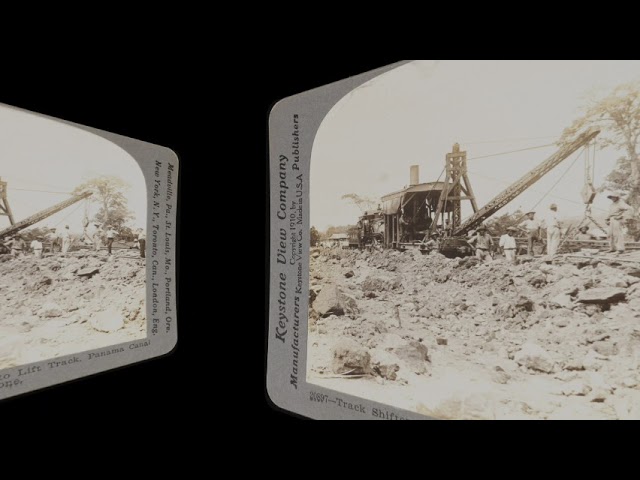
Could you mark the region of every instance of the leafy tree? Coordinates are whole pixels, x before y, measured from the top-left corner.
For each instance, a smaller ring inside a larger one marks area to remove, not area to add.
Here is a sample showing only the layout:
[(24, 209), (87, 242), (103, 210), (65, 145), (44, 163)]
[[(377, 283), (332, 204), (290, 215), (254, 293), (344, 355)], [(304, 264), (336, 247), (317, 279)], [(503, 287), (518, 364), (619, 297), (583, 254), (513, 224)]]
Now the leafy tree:
[(49, 233), (50, 233), (50, 229), (46, 227), (37, 227), (21, 231), (19, 234), (25, 241), (28, 245), (32, 241), (37, 238), (46, 238)]
[(99, 210), (91, 220), (109, 225), (113, 225), (121, 229), (127, 221), (133, 218), (133, 214), (128, 208), (127, 199), (124, 194), (132, 187), (120, 177), (103, 175), (92, 179), (75, 188), (73, 194), (79, 194), (90, 190), (93, 194), (88, 200), (99, 206)]
[(608, 177), (604, 188), (622, 190), (628, 194), (628, 201), (636, 208), (640, 206), (640, 159), (638, 155), (638, 150), (640, 138), (640, 82), (634, 82), (619, 85), (607, 95), (600, 98), (589, 98), (581, 116), (568, 128), (564, 132), (560, 142), (569, 141), (587, 127), (597, 126), (601, 128), (602, 132), (597, 139), (598, 147), (602, 149), (610, 147), (625, 152), (624, 156), (620, 158), (614, 171)]
[(320, 234), (316, 228), (312, 226), (310, 232), (310, 246), (313, 247), (317, 246), (317, 245), (320, 240)]
[(496, 235), (501, 235), (505, 233), (507, 228), (511, 226), (517, 226), (518, 223), (523, 220), (524, 214), (520, 209), (512, 213), (507, 213), (500, 216), (493, 217), (486, 221), (485, 225), (491, 234)]
[(366, 197), (351, 193), (342, 196), (340, 199), (350, 201), (357, 206), (362, 212), (375, 210), (377, 208), (377, 204), (375, 200), (369, 197)]

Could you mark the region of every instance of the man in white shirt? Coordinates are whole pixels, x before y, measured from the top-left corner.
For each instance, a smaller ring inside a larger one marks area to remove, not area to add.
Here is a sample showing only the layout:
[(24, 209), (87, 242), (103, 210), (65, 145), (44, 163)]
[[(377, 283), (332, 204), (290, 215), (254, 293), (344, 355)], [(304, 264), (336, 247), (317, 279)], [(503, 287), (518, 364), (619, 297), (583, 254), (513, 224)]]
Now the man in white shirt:
[(60, 234), (59, 237), (60, 238), (62, 243), (62, 247), (61, 249), (62, 253), (67, 253), (70, 247), (71, 241), (71, 237), (69, 227), (67, 224)]
[(527, 242), (528, 248), (527, 252), (529, 256), (534, 256), (533, 246), (535, 242), (539, 241), (539, 237), (540, 225), (539, 221), (535, 220), (535, 212), (528, 212), (526, 216), (526, 220), (522, 222), (521, 226), (525, 229), (527, 236)]
[(607, 223), (609, 226), (609, 232), (610, 252), (624, 253), (625, 249), (624, 229), (623, 222), (626, 217), (627, 212), (633, 208), (620, 198), (620, 194), (616, 193), (613, 193), (607, 197), (613, 202), (610, 206), (607, 218)]
[(109, 226), (106, 233), (108, 255), (112, 255), (112, 246), (116, 236), (118, 232), (111, 226)]
[(103, 230), (100, 223), (94, 223), (94, 228), (91, 235), (95, 251), (99, 251), (101, 247)]
[(507, 227), (507, 233), (503, 234), (499, 241), (499, 245), (502, 249), (506, 259), (509, 263), (516, 264), (516, 248), (517, 250), (516, 240), (513, 234), (517, 232), (517, 228), (513, 227)]
[(43, 245), (39, 238), (35, 238), (31, 243), (30, 246), (34, 253), (34, 255), (38, 258), (42, 258), (43, 250)]
[(547, 229), (547, 253), (550, 257), (556, 254), (559, 246), (561, 234), (561, 226), (558, 215), (558, 208), (556, 204), (551, 204), (544, 220), (545, 225)]

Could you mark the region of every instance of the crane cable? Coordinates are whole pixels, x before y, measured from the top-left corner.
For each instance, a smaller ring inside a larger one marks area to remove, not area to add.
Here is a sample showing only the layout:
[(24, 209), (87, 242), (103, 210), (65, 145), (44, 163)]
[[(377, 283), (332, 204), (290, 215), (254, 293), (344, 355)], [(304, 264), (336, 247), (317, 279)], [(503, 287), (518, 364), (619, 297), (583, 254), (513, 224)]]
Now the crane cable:
[[(497, 182), (498, 183), (506, 185), (510, 185), (513, 183), (512, 181), (486, 175), (479, 173), (475, 171), (469, 170), (467, 171), (475, 176), (480, 177)], [(566, 198), (555, 194), (553, 195), (547, 195), (556, 199), (575, 204), (582, 204), (584, 203), (579, 201)], [(528, 191), (537, 193), (541, 193), (540, 191), (529, 187)], [(599, 208), (594, 209), (605, 213), (606, 210)]]
[(493, 154), (476, 157), (470, 158), (466, 161), (489, 158), (499, 156), (527, 151), (545, 148), (557, 145), (554, 143), (549, 144), (522, 149), (509, 151), (505, 152), (501, 152)]
[(519, 142), (524, 141), (536, 140), (549, 139), (551, 138), (556, 139), (560, 137), (560, 135), (549, 135), (551, 136), (528, 137), (524, 137), (508, 139), (496, 140), (490, 140), (471, 142), (461, 142), (467, 145), (491, 144), (502, 143), (506, 144)]
[(70, 192), (51, 191), (45, 190), (29, 189), (17, 188), (12, 188), (9, 190), (16, 191), (26, 191), (31, 192), (48, 193), (57, 194), (74, 195)]
[(82, 203), (75, 208), (67, 215), (61, 220), (57, 223), (55, 224), (53, 228), (55, 228), (63, 222), (79, 209), (82, 205)]
[(555, 188), (562, 180), (566, 175), (582, 156), (584, 149), (581, 152), (573, 161), (565, 171), (552, 186), (547, 192), (529, 211), (534, 211), (542, 202)]
[[(552, 186), (538, 201), (533, 207), (528, 210), (528, 212), (533, 212), (542, 202), (555, 188), (562, 180), (571, 169), (577, 162), (581, 157), (584, 152), (584, 148), (580, 154), (576, 157), (570, 165), (565, 171)], [(526, 216), (526, 213), (520, 217), (513, 225), (514, 226), (518, 225)]]

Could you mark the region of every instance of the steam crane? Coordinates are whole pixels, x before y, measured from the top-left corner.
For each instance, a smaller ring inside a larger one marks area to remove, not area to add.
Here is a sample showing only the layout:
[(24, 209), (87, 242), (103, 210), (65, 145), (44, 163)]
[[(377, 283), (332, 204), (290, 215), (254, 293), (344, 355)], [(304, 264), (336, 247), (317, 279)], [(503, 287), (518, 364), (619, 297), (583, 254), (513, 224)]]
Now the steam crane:
[(461, 236), (466, 234), (470, 230), (479, 225), (514, 199), (539, 180), (546, 174), (579, 149), (593, 140), (601, 131), (594, 128), (585, 131), (578, 136), (574, 141), (565, 145), (545, 161), (536, 167), (495, 197), (482, 208), (476, 211), (473, 215), (460, 225), (453, 225), (453, 236)]
[[(383, 218), (384, 231), (379, 234), (381, 243), (387, 248), (403, 248), (411, 246), (420, 246), (424, 254), (426, 250), (425, 243), (436, 230), (442, 229), (447, 235), (439, 241), (441, 254), (458, 256), (473, 253), (464, 236), (510, 202), (582, 147), (589, 144), (601, 131), (596, 128), (585, 130), (572, 141), (563, 145), (551, 156), (511, 185), (481, 208), (478, 207), (467, 171), (467, 152), (461, 150), (458, 144), (454, 145), (452, 152), (447, 154), (445, 166), (446, 178), (441, 182), (439, 177), (436, 182), (420, 183), (418, 165), (411, 166), (409, 186), (382, 197), (381, 208), (377, 215)], [(473, 213), (469, 218), (463, 221), (461, 204), (463, 200), (469, 200)], [(365, 238), (365, 246), (374, 242), (366, 240), (366, 232), (362, 231), (360, 236)]]
[(0, 231), (0, 241), (7, 236), (12, 235), (39, 222), (72, 205), (91, 196), (93, 192), (86, 192), (79, 195), (75, 195), (68, 199), (52, 206), (33, 215), (28, 217), (23, 220), (13, 224), (13, 218), (11, 215), (10, 220), (12, 225)]

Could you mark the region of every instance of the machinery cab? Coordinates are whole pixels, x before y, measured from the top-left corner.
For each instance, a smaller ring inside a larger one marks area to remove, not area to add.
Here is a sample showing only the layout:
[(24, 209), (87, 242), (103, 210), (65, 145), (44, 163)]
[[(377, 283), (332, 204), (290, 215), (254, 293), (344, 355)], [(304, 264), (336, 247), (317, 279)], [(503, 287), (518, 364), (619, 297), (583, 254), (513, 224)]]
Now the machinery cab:
[(356, 228), (349, 231), (349, 242), (350, 246), (355, 245), (359, 248), (362, 248), (383, 245), (384, 241), (385, 222), (385, 218), (380, 206), (378, 210), (371, 212), (365, 212), (359, 219)]
[(418, 167), (414, 165), (411, 169), (411, 185), (404, 189), (382, 197), (382, 210), (385, 220), (385, 226), (383, 243), (386, 248), (401, 248), (422, 243), (435, 222), (434, 231), (439, 233), (441, 237), (450, 236), (453, 225), (454, 202), (445, 201), (441, 213), (436, 219), (436, 214), (440, 200), (446, 186), (445, 182), (418, 183)]

